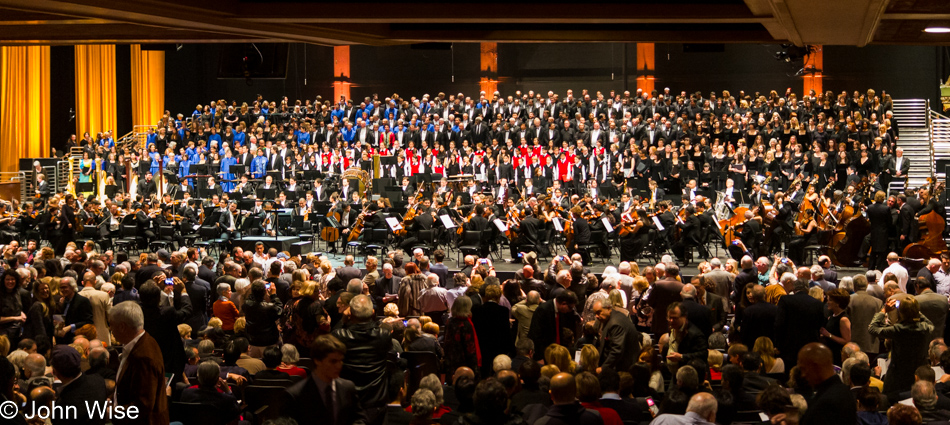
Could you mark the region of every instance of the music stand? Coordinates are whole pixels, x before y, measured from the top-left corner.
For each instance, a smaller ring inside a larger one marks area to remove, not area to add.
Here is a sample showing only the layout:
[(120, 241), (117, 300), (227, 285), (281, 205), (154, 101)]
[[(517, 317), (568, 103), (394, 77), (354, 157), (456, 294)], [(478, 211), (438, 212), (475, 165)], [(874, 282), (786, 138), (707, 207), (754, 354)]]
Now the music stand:
[(383, 166), (388, 166), (395, 165), (397, 164), (397, 160), (396, 156), (392, 155), (389, 155), (385, 156), (380, 156), (380, 165)]
[(234, 175), (235, 176), (235, 180), (239, 180), (240, 176), (246, 174), (247, 170), (247, 169), (246, 165), (242, 165), (234, 164), (236, 165), (231, 165), (229, 168), (229, 173)]
[(620, 196), (619, 192), (611, 183), (606, 183), (601, 185), (598, 189), (600, 193), (609, 199), (615, 199)]
[(106, 185), (105, 188), (105, 194), (107, 198), (114, 199), (116, 193), (119, 192), (119, 187), (116, 185)]
[(93, 192), (95, 188), (95, 184), (91, 182), (81, 182), (76, 184), (76, 192)]
[(276, 189), (269, 189), (259, 188), (256, 192), (258, 199), (271, 200), (276, 198)]
[(253, 199), (240, 199), (238, 202), (238, 210), (244, 211), (248, 211), (253, 209), (255, 206), (255, 200)]

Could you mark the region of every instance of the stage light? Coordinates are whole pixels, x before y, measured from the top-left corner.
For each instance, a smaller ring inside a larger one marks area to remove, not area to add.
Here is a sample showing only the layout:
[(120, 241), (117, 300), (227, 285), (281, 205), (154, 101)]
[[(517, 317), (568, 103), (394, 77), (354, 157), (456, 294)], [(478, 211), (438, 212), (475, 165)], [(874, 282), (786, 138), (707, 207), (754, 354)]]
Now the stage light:
[(941, 34), (950, 33), (950, 28), (946, 27), (928, 27), (923, 30), (923, 31), (929, 33), (937, 34)]

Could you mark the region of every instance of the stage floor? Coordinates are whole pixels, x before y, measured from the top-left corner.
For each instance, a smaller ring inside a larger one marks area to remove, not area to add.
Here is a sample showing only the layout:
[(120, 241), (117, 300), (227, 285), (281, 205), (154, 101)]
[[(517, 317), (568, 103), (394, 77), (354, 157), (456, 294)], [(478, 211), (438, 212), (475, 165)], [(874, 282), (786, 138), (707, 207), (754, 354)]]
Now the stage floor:
[[(597, 258), (595, 258), (592, 264), (588, 266), (592, 273), (600, 275), (607, 266), (617, 267), (620, 261), (618, 256), (614, 256), (606, 260), (606, 264)], [(506, 273), (504, 274), (513, 273), (521, 269), (523, 264), (517, 262), (513, 263), (492, 260), (497, 274)], [(699, 273), (697, 266), (703, 259), (696, 257), (688, 267), (681, 267), (681, 273), (683, 276), (690, 277)], [(444, 264), (449, 268), (450, 272), (457, 272), (462, 266), (456, 263), (455, 251), (452, 251), (447, 254)], [(850, 276), (858, 274), (864, 274), (867, 269), (859, 268), (836, 268), (839, 276)], [(332, 254), (327, 253), (334, 268), (342, 266), (345, 257), (342, 253)], [(646, 267), (656, 265), (646, 260), (636, 261), (641, 270)], [(547, 257), (543, 260), (539, 260), (539, 263), (546, 267), (550, 264), (551, 258)], [(727, 253), (721, 252), (724, 255), (717, 257), (724, 261), (729, 258)], [(362, 262), (362, 256), (356, 260)], [(362, 267), (362, 264), (357, 264), (356, 267)], [(407, 254), (407, 262), (410, 256)], [(558, 254), (564, 254), (563, 251)]]

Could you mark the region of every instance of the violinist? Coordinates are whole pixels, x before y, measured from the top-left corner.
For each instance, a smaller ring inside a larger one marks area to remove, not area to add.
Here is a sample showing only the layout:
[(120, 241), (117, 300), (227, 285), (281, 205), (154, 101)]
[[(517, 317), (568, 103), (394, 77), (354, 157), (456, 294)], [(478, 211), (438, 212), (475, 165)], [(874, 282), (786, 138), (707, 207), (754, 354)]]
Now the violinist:
[[(517, 261), (517, 254), (525, 247), (529, 247), (535, 249), (540, 249), (540, 231), (542, 224), (540, 220), (536, 218), (531, 208), (526, 208), (523, 213), (523, 218), (513, 220), (509, 225), (509, 229), (517, 234), (517, 238), (510, 243), (510, 253), (513, 261)], [(513, 211), (512, 215), (518, 214)]]
[(75, 238), (75, 230), (76, 216), (75, 209), (76, 201), (74, 197), (70, 192), (64, 195), (64, 201), (59, 211), (59, 226), (60, 233), (58, 238), (50, 240), (57, 240), (55, 251), (56, 255), (63, 255), (69, 242), (74, 242)]
[(474, 214), (467, 222), (464, 226), (464, 230), (473, 231), (477, 231), (481, 232), (488, 228), (489, 223), (488, 219), (484, 217), (486, 210), (485, 206), (481, 204), (477, 204), (474, 208)]
[(36, 177), (36, 186), (35, 193), (37, 197), (44, 199), (48, 198), (50, 194), (49, 184), (46, 180), (44, 173), (38, 173)]
[(691, 205), (685, 208), (686, 213), (686, 217), (675, 224), (675, 227), (679, 229), (681, 233), (679, 240), (673, 244), (672, 249), (675, 256), (686, 266), (690, 265), (692, 255), (687, 256), (689, 248), (696, 247), (702, 247), (701, 240), (701, 223), (696, 213), (696, 207)]
[(40, 240), (40, 233), (38, 229), (40, 221), (39, 217), (41, 213), (37, 210), (34, 210), (34, 205), (30, 202), (23, 203), (23, 209), (16, 224), (19, 233), (24, 235), (29, 240), (31, 239)]
[(643, 251), (649, 242), (651, 227), (655, 235), (655, 227), (652, 222), (647, 216), (645, 211), (640, 209), (639, 202), (635, 201), (635, 205), (625, 211), (621, 219), (621, 228), (626, 230), (620, 231), (620, 261), (624, 261), (633, 262)]
[(789, 259), (795, 264), (803, 264), (803, 252), (805, 247), (809, 245), (814, 244), (817, 238), (818, 228), (817, 222), (815, 219), (815, 211), (812, 209), (808, 209), (803, 212), (805, 216), (805, 220), (800, 220), (795, 222), (795, 228), (798, 234), (792, 238), (788, 246)]
[(15, 208), (10, 207), (13, 211), (8, 211), (7, 203), (3, 202), (0, 205), (0, 240), (5, 244), (17, 239), (19, 235), (18, 235), (14, 226), (18, 214), (15, 210)]
[(747, 250), (753, 253), (756, 253), (760, 242), (761, 242), (763, 230), (761, 221), (755, 218), (755, 215), (751, 210), (746, 210), (743, 217), (745, 221), (741, 225), (740, 230), (737, 236), (747, 248)]
[(671, 233), (676, 223), (677, 217), (671, 210), (669, 201), (662, 201), (657, 204), (658, 211), (657, 216), (660, 223), (664, 228), (658, 232), (658, 237), (659, 245), (658, 250), (664, 250), (669, 246)]
[[(153, 222), (156, 228), (159, 229), (163, 226), (169, 226), (174, 227), (173, 205), (169, 204), (161, 205), (161, 212), (153, 218)], [(175, 231), (170, 235), (162, 235), (160, 231), (156, 238), (158, 239), (168, 241), (173, 241), (177, 243), (179, 247), (185, 246), (185, 242), (181, 232)]]
[[(783, 192), (777, 192), (775, 195), (775, 204), (774, 206), (776, 214), (773, 220), (773, 234), (771, 241), (770, 252), (778, 252), (781, 242), (794, 230), (791, 224), (794, 219), (790, 202), (785, 202), (785, 196)], [(747, 246), (750, 250), (754, 248)], [(799, 261), (794, 264), (800, 264)]]
[(226, 244), (235, 239), (241, 238), (241, 230), (239, 224), (239, 215), (236, 202), (232, 202), (228, 204), (228, 209), (221, 214), (216, 225), (222, 232), (221, 238), (223, 239)]
[(423, 231), (431, 231), (435, 220), (435, 214), (429, 209), (429, 200), (425, 199), (422, 204), (415, 207), (415, 213), (410, 223), (403, 222), (403, 226), (406, 227), (407, 237), (400, 245), (403, 250), (408, 251), (422, 240), (420, 233)]
[[(346, 241), (351, 230), (351, 226), (356, 222), (359, 214), (355, 211), (352, 210), (351, 204), (345, 202), (341, 202), (336, 210), (339, 215), (340, 219), (341, 240)], [(336, 253), (336, 242), (328, 242), (330, 253)]]

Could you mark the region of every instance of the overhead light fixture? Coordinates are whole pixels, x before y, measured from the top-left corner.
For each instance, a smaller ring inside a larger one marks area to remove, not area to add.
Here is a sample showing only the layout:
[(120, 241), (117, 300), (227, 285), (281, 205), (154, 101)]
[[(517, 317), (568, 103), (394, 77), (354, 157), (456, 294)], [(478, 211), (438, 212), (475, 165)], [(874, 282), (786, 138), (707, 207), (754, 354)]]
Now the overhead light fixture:
[(950, 27), (928, 27), (924, 29), (924, 32), (938, 34), (950, 33)]

